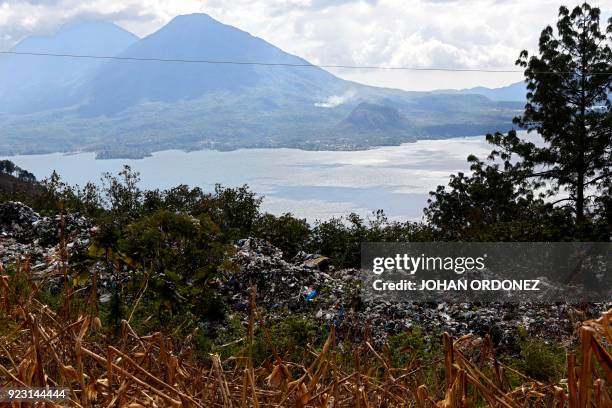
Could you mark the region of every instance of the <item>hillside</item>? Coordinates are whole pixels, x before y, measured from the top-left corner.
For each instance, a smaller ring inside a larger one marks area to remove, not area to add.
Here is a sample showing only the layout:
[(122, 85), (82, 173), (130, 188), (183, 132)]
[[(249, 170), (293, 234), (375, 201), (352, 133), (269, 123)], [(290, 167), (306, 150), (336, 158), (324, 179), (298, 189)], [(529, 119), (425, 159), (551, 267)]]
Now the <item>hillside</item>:
[[(604, 305), (545, 305), (398, 303), (366, 297), (360, 290), (357, 270), (323, 268), (323, 257), (301, 253), (290, 261), (283, 260), (283, 252), (265, 241), (253, 238), (237, 240), (218, 278), (207, 280), (217, 296), (227, 300), (224, 308), (202, 287), (205, 268), (198, 269), (195, 284), (178, 280), (185, 270), (142, 273), (137, 261), (112, 250), (99, 250), (105, 232), (78, 214), (42, 216), (19, 202), (0, 203), (0, 261), (7, 266), (0, 277), (0, 361), (0, 386), (7, 388), (64, 386), (63, 407), (103, 406), (156, 407), (260, 406), (330, 407), (329, 400), (337, 407), (372, 406), (406, 406), (418, 401), (421, 406), (465, 407), (468, 400), (472, 405), (516, 407), (553, 401), (561, 408), (570, 399), (590, 398), (592, 407), (609, 407), (607, 389), (599, 386), (611, 368), (608, 341), (612, 310), (605, 311)], [(164, 266), (170, 253), (185, 260), (180, 250), (189, 240), (179, 239), (149, 264)], [(193, 296), (193, 313), (179, 314), (180, 306), (188, 295)], [(170, 223), (162, 231), (163, 239), (178, 239)], [(179, 229), (206, 227), (190, 218)], [(154, 243), (156, 227), (146, 233), (143, 242)], [(353, 392), (367, 386), (370, 392)], [(576, 369), (580, 376), (566, 373)]]
[(439, 93), (454, 94), (470, 94), (481, 95), (486, 97), (493, 101), (497, 101), (501, 102), (506, 101), (525, 101), (527, 92), (526, 84), (523, 82), (518, 82), (504, 87), (498, 88), (477, 87), (459, 90), (440, 90)]
[[(98, 68), (104, 64), (104, 60), (63, 58), (48, 56), (2, 55), (0, 59), (0, 113), (28, 114), (72, 105), (79, 102), (82, 97), (81, 87), (90, 80)], [(116, 55), (138, 40), (136, 36), (113, 24), (99, 21), (85, 21), (64, 26), (58, 32), (45, 36), (28, 37), (10, 50), (16, 52), (88, 55)]]
[[(177, 17), (152, 35), (139, 39), (112, 24), (86, 22), (66, 27), (43, 39), (29, 38), (15, 47), (13, 51), (116, 56), (123, 58), (256, 62), (301, 65), (293, 66), (154, 61), (82, 59), (15, 55), (0, 59), (0, 89), (5, 89), (0, 111), (0, 155), (65, 151), (94, 151), (101, 157), (142, 157), (154, 151), (169, 149), (233, 149), (243, 147), (296, 147), (306, 149), (348, 150), (413, 141), (418, 137), (448, 137), (474, 135), (511, 128), (511, 119), (521, 107), (521, 102), (497, 102), (481, 95), (413, 92), (371, 87), (344, 80), (237, 28), (223, 24), (203, 13)], [(387, 124), (381, 123), (379, 133), (354, 123), (347, 126), (346, 120), (361, 103), (373, 104), (396, 111), (398, 117)], [(394, 127), (394, 120), (410, 124), (405, 131), (386, 134), (386, 130)]]
[(370, 140), (375, 140), (378, 145), (392, 145), (410, 141), (416, 141), (419, 135), (419, 131), (395, 108), (390, 106), (362, 102), (353, 109), (335, 128), (338, 135), (343, 136), (348, 140), (361, 140), (365, 148)]
[[(90, 99), (82, 110), (93, 115), (116, 113), (145, 101), (168, 103), (191, 100), (217, 92), (242, 93), (254, 88), (278, 87), (284, 93), (294, 93), (296, 97), (314, 92), (323, 96), (325, 91), (333, 91), (344, 83), (320, 68), (306, 68), (301, 70), (279, 67), (274, 68), (244, 65), (182, 63), (156, 63), (144, 65), (140, 63), (127, 63), (123, 61), (111, 61), (104, 66), (91, 81)], [(286, 53), (261, 39), (233, 27), (222, 24), (203, 13), (189, 16), (179, 16), (158, 31), (136, 43), (120, 54), (121, 57), (152, 58), (187, 60), (237, 61), (272, 61), (276, 63), (309, 64), (304, 60)]]
[(28, 194), (34, 192), (36, 188), (33, 184), (26, 181), (21, 180), (18, 178), (11, 175), (5, 174), (0, 172), (0, 194), (8, 193), (9, 194), (16, 194), (22, 192)]

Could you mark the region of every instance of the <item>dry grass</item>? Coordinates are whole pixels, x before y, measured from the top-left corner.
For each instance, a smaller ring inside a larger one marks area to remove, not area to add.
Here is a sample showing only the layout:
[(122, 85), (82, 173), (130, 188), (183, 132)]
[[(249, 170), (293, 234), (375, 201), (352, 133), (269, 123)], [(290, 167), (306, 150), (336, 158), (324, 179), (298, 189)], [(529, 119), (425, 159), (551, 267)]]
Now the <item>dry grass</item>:
[[(65, 387), (71, 390), (69, 407), (222, 407), (226, 408), (255, 407), (454, 407), (488, 406), (495, 407), (611, 407), (612, 362), (608, 347), (612, 344), (611, 309), (598, 320), (584, 322), (580, 328), (581, 346), (577, 357), (573, 354), (568, 355), (568, 378), (558, 385), (544, 384), (525, 377), (520, 387), (510, 387), (508, 377), (521, 375), (496, 360), (490, 339), (479, 340), (469, 336), (456, 339), (444, 334), (444, 360), (439, 362), (445, 382), (427, 387), (421, 383), (423, 367), (416, 357), (403, 367), (393, 367), (391, 361), (373, 347), (367, 339), (354, 352), (350, 371), (337, 364), (339, 353), (333, 329), (321, 350), (312, 350), (309, 363), (284, 361), (274, 349), (263, 321), (252, 301), (244, 353), (224, 361), (217, 355), (211, 355), (211, 364), (205, 367), (194, 363), (190, 339), (174, 340), (159, 333), (143, 336), (137, 335), (126, 320), (121, 323), (121, 335), (111, 341), (101, 333), (100, 319), (94, 315), (80, 315), (64, 305), (54, 310), (39, 301), (37, 285), (29, 278), (27, 265), (23, 265), (17, 275), (6, 276), (0, 271), (0, 325), (0, 387)], [(262, 332), (272, 350), (269, 362), (254, 368), (252, 354), (255, 327)], [(35, 405), (49, 407), (58, 406), (48, 402)], [(17, 282), (27, 282), (25, 289)]]

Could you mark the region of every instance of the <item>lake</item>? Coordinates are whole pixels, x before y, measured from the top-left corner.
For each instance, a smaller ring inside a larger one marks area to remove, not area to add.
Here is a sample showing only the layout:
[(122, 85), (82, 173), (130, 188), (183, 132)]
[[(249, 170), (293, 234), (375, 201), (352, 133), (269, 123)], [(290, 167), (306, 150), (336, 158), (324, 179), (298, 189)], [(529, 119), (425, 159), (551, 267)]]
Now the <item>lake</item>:
[(482, 136), (474, 137), (421, 141), (390, 147), (384, 147), (363, 151), (306, 151), (294, 149), (246, 149), (227, 152), (211, 151), (186, 152), (171, 150), (154, 153), (151, 157), (138, 160), (120, 159), (96, 160), (93, 153), (30, 155), (7, 157), (19, 166), (34, 173), (39, 180), (56, 170), (68, 184), (84, 185), (88, 181), (98, 182), (103, 172), (117, 173), (125, 163), (140, 172), (143, 188), (167, 188), (181, 183), (211, 189), (217, 182), (229, 187), (247, 184), (256, 192), (264, 196), (263, 209), (275, 214), (288, 212), (311, 221), (345, 215), (351, 212), (367, 215), (377, 209), (384, 209), (389, 218), (401, 220), (420, 220), (428, 197), (428, 192), (434, 190), (438, 185), (447, 183), (449, 174), (469, 169), (465, 158), (472, 153), (484, 158), (491, 149)]

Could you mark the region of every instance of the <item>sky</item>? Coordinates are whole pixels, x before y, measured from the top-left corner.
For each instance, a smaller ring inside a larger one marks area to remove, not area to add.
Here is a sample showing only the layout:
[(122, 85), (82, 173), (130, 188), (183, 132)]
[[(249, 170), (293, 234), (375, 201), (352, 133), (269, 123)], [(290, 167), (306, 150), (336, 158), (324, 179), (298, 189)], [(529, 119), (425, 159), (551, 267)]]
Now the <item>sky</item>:
[[(578, 1), (553, 0), (228, 0), (0, 0), (0, 50), (6, 50), (30, 34), (47, 34), (68, 22), (81, 19), (100, 19), (113, 22), (141, 37), (152, 33), (178, 15), (203, 12), (224, 23), (238, 27), (312, 63), (326, 65), (406, 66), (421, 68), (515, 69), (514, 62), (522, 49), (532, 50), (536, 47), (540, 31), (547, 25), (556, 24), (558, 8), (562, 3), (572, 8)], [(520, 81), (521, 73), (475, 73), (330, 69), (335, 74), (343, 78), (371, 85), (398, 88), (408, 90), (457, 89), (479, 86), (497, 87)], [(612, 15), (612, 0), (595, 0), (590, 3), (601, 8), (604, 22)]]

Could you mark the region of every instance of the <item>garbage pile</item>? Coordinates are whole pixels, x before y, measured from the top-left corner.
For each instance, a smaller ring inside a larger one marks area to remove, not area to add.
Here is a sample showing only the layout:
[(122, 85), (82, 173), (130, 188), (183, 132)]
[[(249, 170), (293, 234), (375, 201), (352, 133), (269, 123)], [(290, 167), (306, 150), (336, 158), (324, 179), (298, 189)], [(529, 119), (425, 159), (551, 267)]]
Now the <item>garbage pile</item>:
[(30, 208), (19, 202), (8, 202), (0, 205), (0, 236), (13, 238), (19, 242), (27, 242), (33, 240), (34, 232), (41, 219), (39, 215)]
[(585, 316), (594, 315), (605, 309), (607, 305), (589, 305), (580, 311), (568, 304), (548, 305), (522, 304), (432, 303), (394, 301), (364, 296), (359, 271), (354, 269), (333, 270), (318, 254), (300, 254), (290, 261), (283, 259), (282, 251), (265, 241), (254, 238), (237, 241), (234, 259), (240, 270), (227, 275), (227, 290), (231, 297), (234, 310), (247, 313), (249, 306), (250, 287), (257, 284), (257, 305), (265, 310), (266, 316), (273, 319), (297, 313), (309, 315), (323, 325), (335, 325), (340, 336), (344, 331), (354, 337), (364, 333), (366, 326), (373, 341), (381, 344), (385, 342), (388, 336), (404, 332), (416, 326), (431, 334), (438, 334), (445, 331), (455, 336), (471, 333), (483, 336), (489, 333), (497, 347), (510, 351), (517, 350), (518, 328), (537, 336), (560, 340), (570, 337), (576, 326)]
[(7, 202), (0, 205), (0, 261), (4, 266), (28, 259), (32, 270), (36, 274), (41, 274), (53, 270), (61, 259), (59, 246), (62, 233), (65, 241), (67, 256), (79, 249), (84, 249), (88, 247), (92, 226), (88, 220), (77, 213), (68, 214), (63, 217), (59, 215), (51, 217), (43, 217), (29, 207), (19, 202)]
[[(329, 258), (318, 254), (298, 253), (292, 260), (284, 259), (282, 251), (263, 239), (249, 238), (237, 241), (233, 262), (236, 267), (226, 271), (217, 288), (228, 301), (230, 314), (239, 315), (246, 321), (249, 312), (251, 287), (257, 285), (257, 304), (264, 312), (267, 319), (274, 320), (293, 314), (300, 314), (312, 319), (322, 326), (335, 326), (340, 337), (344, 335), (356, 341), (367, 332), (373, 342), (382, 344), (391, 336), (419, 326), (426, 334), (437, 335), (445, 331), (456, 337), (470, 333), (481, 335), (489, 334), (499, 348), (510, 350), (516, 348), (519, 328), (548, 339), (562, 340), (570, 337), (578, 322), (600, 313), (611, 305), (586, 305), (580, 310), (568, 304), (544, 305), (526, 304), (430, 303), (389, 300), (365, 295), (359, 269), (335, 270)], [(34, 277), (56, 272), (61, 261), (59, 241), (62, 229), (68, 255), (88, 248), (93, 229), (90, 221), (76, 213), (64, 216), (44, 217), (19, 202), (0, 203), (0, 262), (5, 265), (28, 259)], [(110, 290), (118, 278), (104, 273), (104, 268), (94, 264), (99, 270), (98, 293), (101, 303), (108, 301)]]
[(247, 310), (250, 302), (250, 288), (256, 284), (258, 292), (257, 304), (272, 313), (284, 310), (295, 313), (311, 310), (314, 303), (321, 305), (332, 298), (340, 298), (345, 295), (343, 282), (354, 271), (332, 271), (325, 263), (322, 256), (298, 254), (292, 261), (286, 261), (281, 250), (275, 247), (266, 241), (254, 237), (237, 241), (236, 253), (232, 260), (239, 266), (239, 271), (227, 273), (226, 279), (227, 283), (226, 292), (231, 295), (232, 305), (238, 310)]

